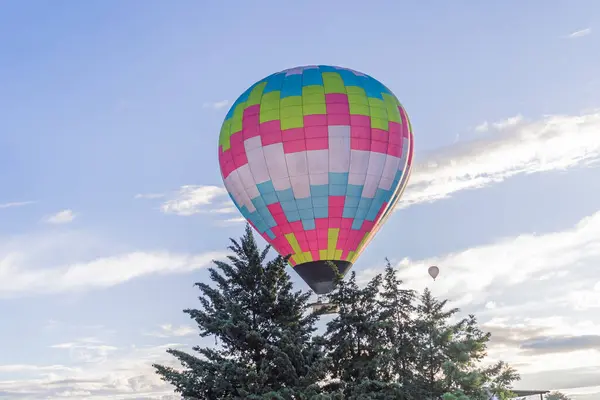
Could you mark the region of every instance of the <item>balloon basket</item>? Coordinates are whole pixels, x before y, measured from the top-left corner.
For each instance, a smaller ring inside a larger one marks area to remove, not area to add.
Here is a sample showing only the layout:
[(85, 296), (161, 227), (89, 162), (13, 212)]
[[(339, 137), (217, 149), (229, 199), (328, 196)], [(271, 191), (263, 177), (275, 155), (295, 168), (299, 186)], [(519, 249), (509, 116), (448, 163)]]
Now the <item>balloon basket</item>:
[(316, 312), (325, 309), (324, 314), (333, 314), (337, 313), (338, 309), (339, 308), (335, 305), (329, 303), (328, 298), (325, 296), (318, 296), (316, 302), (309, 304), (309, 305), (312, 309), (313, 312)]

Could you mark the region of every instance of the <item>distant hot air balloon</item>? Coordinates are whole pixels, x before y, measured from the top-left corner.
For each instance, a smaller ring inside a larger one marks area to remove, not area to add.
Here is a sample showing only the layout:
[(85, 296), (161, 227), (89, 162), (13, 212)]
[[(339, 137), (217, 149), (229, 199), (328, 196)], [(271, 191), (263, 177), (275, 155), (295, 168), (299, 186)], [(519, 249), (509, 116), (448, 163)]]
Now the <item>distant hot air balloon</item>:
[(439, 274), (439, 268), (436, 266), (430, 266), (428, 270), (429, 275), (435, 280)]
[(348, 271), (391, 212), (401, 195), (410, 175), (413, 150), (413, 134), (407, 114), (393, 93), (381, 83), (368, 75), (349, 69), (331, 66), (304, 66), (281, 71), (258, 81), (244, 92), (234, 103), (224, 119), (219, 140), (219, 161), (224, 184), (236, 206), (253, 227), (283, 256), (291, 255), (289, 263), (316, 294), (326, 294), (333, 290), (334, 274), (326, 261), (332, 261), (343, 275)]

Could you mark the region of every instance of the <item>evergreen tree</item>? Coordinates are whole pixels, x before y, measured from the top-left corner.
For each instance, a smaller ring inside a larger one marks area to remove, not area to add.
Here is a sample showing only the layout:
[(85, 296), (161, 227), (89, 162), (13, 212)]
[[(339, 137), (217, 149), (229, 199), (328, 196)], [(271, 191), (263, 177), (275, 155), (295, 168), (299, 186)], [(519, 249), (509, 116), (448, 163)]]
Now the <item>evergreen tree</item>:
[(453, 332), (448, 320), (454, 316), (459, 310), (455, 308), (444, 310), (448, 300), (439, 301), (433, 297), (429, 290), (425, 289), (420, 298), (420, 302), (417, 306), (417, 318), (415, 322), (415, 327), (418, 337), (416, 341), (419, 351), (415, 365), (417, 385), (420, 398), (425, 399), (435, 399), (441, 397), (446, 391), (440, 376), (443, 372), (444, 363), (448, 360), (448, 350)]
[(172, 384), (185, 399), (223, 400), (228, 399), (326, 399), (330, 396), (318, 396), (320, 389), (318, 384), (325, 376), (325, 359), (321, 344), (312, 338), (319, 313), (307, 313), (310, 294), (292, 290), (292, 283), (285, 269), (287, 260), (279, 256), (270, 261), (266, 261), (269, 246), (260, 252), (248, 225), (245, 234), (239, 242), (232, 239), (232, 245), (228, 248), (235, 254), (228, 257), (229, 262), (214, 261), (216, 268), (210, 268), (210, 278), (215, 284), (214, 288), (204, 283), (196, 283), (202, 294), (199, 298), (202, 308), (184, 310), (198, 325), (202, 337), (215, 336), (221, 345), (216, 348), (194, 347), (195, 355), (172, 349), (167, 351), (179, 360), (184, 369), (180, 371), (166, 366), (153, 365), (163, 380)]
[[(378, 298), (378, 293), (381, 287), (381, 276), (375, 277), (364, 289), (357, 286), (355, 273), (351, 273), (350, 277), (345, 281), (338, 279), (336, 289), (329, 295), (330, 302), (337, 307), (337, 316), (328, 323), (325, 335), (325, 343), (330, 364), (329, 377), (340, 384), (327, 386), (329, 389), (336, 388), (340, 390), (345, 399), (371, 399), (398, 398), (396, 397), (386, 397), (388, 392), (394, 393), (394, 389), (390, 389), (387, 385), (383, 361), (385, 357), (385, 342), (381, 336), (383, 326), (381, 322), (380, 304)], [(382, 397), (374, 397), (376, 392)]]
[(345, 282), (339, 274), (336, 287), (330, 296), (330, 301), (339, 311), (328, 325), (324, 337), (314, 335), (316, 321), (322, 313), (309, 313), (309, 293), (294, 292), (286, 267), (286, 259), (281, 257), (266, 262), (268, 247), (261, 251), (254, 240), (251, 230), (248, 226), (240, 242), (232, 240), (230, 262), (215, 262), (216, 268), (210, 268), (210, 275), (215, 287), (199, 282), (201, 308), (184, 310), (198, 325), (201, 336), (213, 336), (219, 340), (220, 346), (213, 348), (194, 347), (195, 355), (172, 349), (167, 351), (179, 360), (183, 367), (182, 371), (155, 364), (157, 373), (187, 399), (227, 400), (232, 399), (325, 400), (488, 400), (492, 391), (501, 399), (507, 398), (511, 383), (519, 377), (514, 370), (502, 362), (486, 367), (481, 366), (490, 336), (478, 327), (475, 317), (471, 315), (454, 323), (458, 309), (446, 309), (447, 301), (438, 301), (426, 289), (418, 300), (414, 291), (404, 289), (389, 261), (385, 273), (374, 278), (363, 288), (358, 287), (354, 272)]
[(402, 282), (397, 276), (396, 270), (392, 267), (387, 259), (381, 294), (380, 307), (381, 313), (380, 318), (383, 322), (386, 345), (385, 358), (385, 377), (388, 381), (397, 382), (403, 390), (403, 394), (397, 398), (401, 400), (419, 398), (416, 393), (420, 390), (415, 386), (415, 373), (414, 368), (421, 350), (417, 341), (418, 335), (414, 318), (414, 314), (416, 310), (415, 301), (416, 295), (414, 291), (402, 288)]
[(439, 301), (426, 289), (418, 299), (413, 291), (404, 289), (395, 269), (388, 262), (384, 275), (375, 276), (368, 285), (362, 289), (358, 287), (354, 273), (347, 282), (340, 282), (331, 296), (331, 301), (339, 307), (339, 314), (330, 322), (325, 336), (327, 353), (331, 360), (330, 372), (346, 399), (378, 399), (423, 400), (444, 398), (450, 400), (488, 400), (493, 392), (501, 399), (506, 398), (511, 383), (519, 377), (513, 369), (501, 362), (488, 367), (481, 366), (490, 336), (479, 329), (475, 317), (471, 315), (455, 322), (459, 310), (455, 308), (447, 309), (447, 300)]
[(423, 398), (438, 398), (443, 396), (447, 399), (489, 400), (490, 392), (495, 393), (499, 399), (509, 398), (511, 383), (520, 378), (514, 369), (502, 362), (486, 367), (480, 366), (487, 353), (487, 344), (490, 339), (490, 334), (482, 331), (478, 326), (475, 316), (470, 315), (453, 324), (449, 321), (460, 311), (456, 308), (445, 310), (447, 300), (439, 301), (426, 289), (421, 297), (421, 303), (418, 307), (419, 315), (417, 323), (420, 334), (423, 351), (420, 355), (419, 369), (421, 370), (421, 377)]

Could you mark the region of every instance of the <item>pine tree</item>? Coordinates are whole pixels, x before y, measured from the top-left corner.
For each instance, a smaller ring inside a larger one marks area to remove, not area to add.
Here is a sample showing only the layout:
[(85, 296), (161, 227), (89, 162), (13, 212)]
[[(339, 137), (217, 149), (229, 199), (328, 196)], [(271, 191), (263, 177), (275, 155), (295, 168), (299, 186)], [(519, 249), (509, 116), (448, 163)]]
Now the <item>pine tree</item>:
[(509, 398), (511, 383), (520, 378), (515, 370), (501, 361), (483, 368), (481, 364), (487, 354), (487, 344), (490, 339), (490, 333), (483, 332), (478, 326), (474, 314), (461, 320), (452, 327), (453, 336), (447, 348), (447, 359), (443, 365), (444, 379), (444, 390), (456, 392), (469, 396), (473, 400), (479, 399), (486, 400), (490, 397), (489, 392), (494, 393), (498, 399)]
[(418, 307), (419, 317), (417, 323), (423, 350), (418, 364), (421, 370), (422, 398), (437, 398), (442, 397), (448, 400), (453, 399), (486, 400), (490, 397), (489, 392), (495, 393), (499, 399), (509, 398), (511, 383), (520, 378), (514, 369), (502, 362), (486, 367), (480, 366), (487, 353), (487, 344), (490, 339), (490, 334), (482, 331), (478, 326), (474, 315), (470, 315), (453, 324), (449, 321), (460, 311), (455, 308), (445, 310), (447, 300), (439, 301), (426, 289), (421, 297), (421, 303)]
[(405, 400), (420, 398), (416, 395), (417, 389), (415, 385), (415, 373), (414, 369), (420, 350), (419, 345), (416, 340), (418, 336), (414, 316), (416, 310), (415, 301), (415, 291), (402, 288), (402, 282), (397, 276), (396, 268), (395, 270), (387, 260), (381, 294), (381, 314), (380, 318), (383, 322), (386, 346), (385, 357), (385, 376), (388, 381), (395, 382), (403, 389), (403, 393), (398, 399)]
[(356, 277), (353, 272), (346, 281), (338, 280), (336, 288), (330, 295), (330, 302), (338, 307), (337, 316), (327, 324), (325, 339), (327, 354), (330, 361), (330, 377), (340, 385), (329, 385), (329, 389), (336, 387), (343, 393), (344, 399), (392, 399), (397, 390), (387, 384), (382, 362), (385, 356), (385, 342), (381, 336), (383, 326), (381, 322), (380, 307), (378, 296), (381, 286), (381, 276), (375, 277), (365, 288), (359, 288), (356, 282)]
[[(440, 301), (434, 298), (427, 288), (418, 299), (414, 291), (404, 289), (395, 269), (388, 262), (382, 282), (379, 301), (379, 315), (373, 316), (372, 321), (378, 321), (374, 329), (380, 329), (380, 333), (375, 335), (380, 337), (384, 343), (378, 346), (385, 348), (384, 355), (378, 359), (378, 363), (383, 372), (378, 378), (380, 382), (397, 385), (401, 389), (394, 398), (406, 400), (438, 399), (444, 396), (449, 399), (476, 400), (489, 398), (493, 392), (500, 399), (507, 398), (512, 382), (519, 379), (514, 369), (501, 362), (486, 367), (482, 366), (490, 336), (478, 327), (476, 318), (472, 315), (453, 323), (459, 310), (455, 308), (447, 308), (447, 300)], [(381, 279), (377, 276), (374, 281)]]
[(421, 399), (433, 399), (441, 397), (446, 390), (440, 377), (443, 373), (444, 362), (448, 360), (448, 347), (452, 338), (453, 330), (448, 320), (459, 312), (456, 308), (445, 310), (447, 300), (439, 301), (433, 297), (429, 290), (425, 289), (420, 298), (420, 302), (417, 307), (418, 316), (415, 325), (418, 336), (417, 343), (421, 350), (417, 357), (416, 366), (418, 394)]
[(216, 268), (210, 268), (210, 276), (215, 286), (199, 282), (201, 308), (183, 310), (197, 323), (202, 337), (214, 336), (220, 342), (220, 347), (194, 347), (195, 355), (172, 349), (167, 351), (179, 360), (184, 369), (180, 371), (166, 366), (153, 365), (163, 380), (172, 384), (185, 399), (223, 400), (228, 399), (328, 399), (330, 396), (317, 396), (320, 391), (318, 384), (325, 376), (325, 359), (321, 344), (313, 338), (319, 313), (307, 313), (310, 294), (292, 290), (292, 283), (285, 269), (287, 260), (279, 256), (270, 261), (266, 261), (269, 247), (260, 251), (248, 225), (245, 234), (239, 242), (232, 239), (232, 244), (229, 248), (233, 253), (228, 262), (214, 261)]
[(419, 400), (445, 399), (450, 400), (488, 400), (493, 392), (501, 399), (507, 398), (511, 383), (519, 377), (513, 369), (501, 362), (488, 367), (481, 366), (490, 336), (479, 328), (475, 317), (471, 315), (453, 323), (459, 310), (455, 308), (447, 308), (447, 300), (436, 300), (427, 288), (418, 299), (414, 291), (403, 289), (395, 270), (388, 262), (384, 275), (375, 276), (365, 288), (359, 288), (353, 273), (347, 281), (340, 281), (330, 297), (331, 302), (338, 306), (338, 315), (328, 324), (325, 336), (327, 353), (330, 359), (330, 376), (336, 380), (337, 385), (329, 385), (328, 389), (338, 388), (344, 399)]

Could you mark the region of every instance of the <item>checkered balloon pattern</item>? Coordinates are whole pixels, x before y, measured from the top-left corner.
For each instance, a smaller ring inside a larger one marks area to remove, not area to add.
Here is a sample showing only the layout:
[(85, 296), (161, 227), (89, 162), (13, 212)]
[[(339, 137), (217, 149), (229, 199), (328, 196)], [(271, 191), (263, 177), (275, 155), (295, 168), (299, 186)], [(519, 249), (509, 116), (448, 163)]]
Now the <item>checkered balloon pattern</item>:
[(236, 206), (253, 227), (282, 255), (291, 255), (289, 263), (294, 266), (321, 260), (342, 260), (353, 264), (372, 237), (389, 215), (402, 194), (410, 173), (413, 150), (413, 134), (407, 114), (394, 94), (380, 82), (365, 74), (345, 68), (329, 66), (307, 66), (289, 69), (269, 76), (255, 83), (235, 101), (225, 118), (219, 137), (219, 161), (224, 184)]

